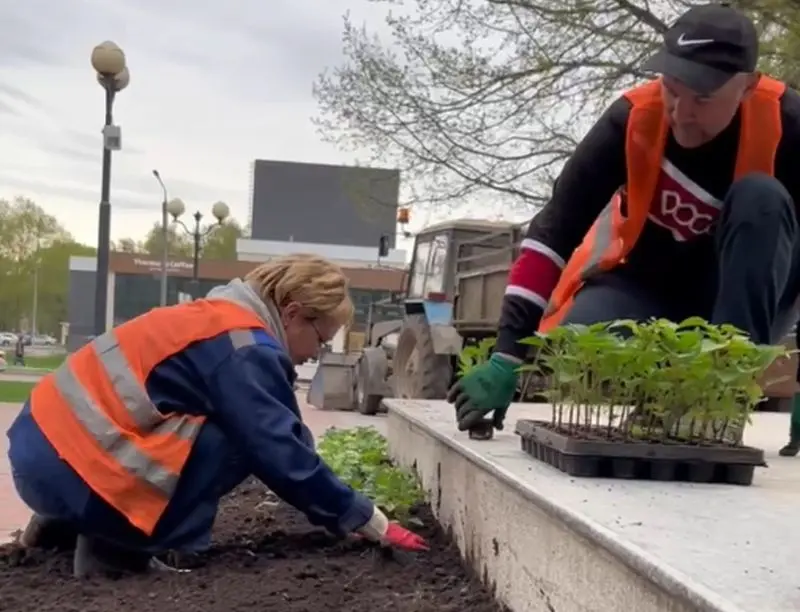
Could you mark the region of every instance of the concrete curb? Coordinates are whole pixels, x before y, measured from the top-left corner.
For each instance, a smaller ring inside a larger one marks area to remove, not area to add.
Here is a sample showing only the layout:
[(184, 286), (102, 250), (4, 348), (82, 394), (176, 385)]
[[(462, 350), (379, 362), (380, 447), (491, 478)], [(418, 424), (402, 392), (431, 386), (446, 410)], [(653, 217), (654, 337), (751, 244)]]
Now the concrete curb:
[[(445, 447), (524, 498), (571, 531), (585, 538), (620, 561), (634, 572), (682, 604), (681, 609), (689, 608), (701, 612), (748, 612), (694, 579), (671, 567), (641, 548), (622, 540), (613, 532), (589, 518), (581, 515), (532, 489), (511, 472), (493, 463), (455, 439), (444, 434), (431, 426), (428, 422), (414, 414), (412, 410), (395, 407), (388, 401), (390, 445), (394, 442), (391, 435), (393, 431), (392, 422), (405, 422), (411, 429)], [(478, 529), (473, 525), (466, 529)]]

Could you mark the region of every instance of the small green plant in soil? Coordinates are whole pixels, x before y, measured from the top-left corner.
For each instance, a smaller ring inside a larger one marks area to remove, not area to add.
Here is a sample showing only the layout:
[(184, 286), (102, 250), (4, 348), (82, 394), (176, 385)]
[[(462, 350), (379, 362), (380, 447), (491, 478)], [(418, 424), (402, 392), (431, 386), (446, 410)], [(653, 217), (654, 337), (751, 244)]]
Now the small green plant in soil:
[(415, 475), (409, 470), (393, 465), (388, 452), (388, 443), (385, 437), (372, 427), (358, 427), (350, 429), (329, 429), (321, 438), (317, 447), (318, 453), (339, 478), (374, 501), (389, 517), (404, 523), (411, 522), (410, 511), (416, 505), (424, 501), (424, 494)]
[[(586, 326), (567, 325), (522, 341), (538, 351), (532, 364), (522, 365), (521, 371), (536, 372), (548, 379), (546, 394), (552, 405), (552, 428), (576, 435), (628, 441), (711, 443), (741, 444), (743, 430), (754, 408), (763, 398), (760, 382), (766, 370), (775, 359), (790, 354), (783, 346), (757, 346), (739, 330), (729, 325), (713, 325), (696, 316), (677, 323), (658, 319), (639, 324), (628, 320)], [(618, 332), (623, 329), (629, 333), (625, 337)]]
[(487, 361), (490, 357), (496, 342), (496, 338), (492, 337), (488, 337), (481, 340), (476, 343), (465, 346), (459, 354), (457, 374), (459, 378), (475, 367)]

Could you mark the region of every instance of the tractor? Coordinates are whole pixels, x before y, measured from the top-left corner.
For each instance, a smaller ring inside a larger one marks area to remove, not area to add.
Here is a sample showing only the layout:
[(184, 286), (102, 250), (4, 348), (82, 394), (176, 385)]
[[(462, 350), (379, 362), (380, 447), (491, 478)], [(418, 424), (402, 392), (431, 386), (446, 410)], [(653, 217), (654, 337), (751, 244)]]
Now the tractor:
[[(495, 334), (508, 271), (514, 259), (525, 226), (508, 222), (460, 219), (429, 226), (416, 235), (411, 264), (401, 297), (397, 300), (373, 304), (368, 319), (364, 348), (359, 355), (346, 355), (329, 352), (323, 355), (308, 394), (308, 403), (324, 409), (355, 409), (364, 414), (376, 414), (384, 397), (427, 399), (443, 399), (453, 381), (457, 357), (465, 343), (476, 341)], [(381, 315), (387, 311), (398, 312), (398, 318), (387, 320)]]

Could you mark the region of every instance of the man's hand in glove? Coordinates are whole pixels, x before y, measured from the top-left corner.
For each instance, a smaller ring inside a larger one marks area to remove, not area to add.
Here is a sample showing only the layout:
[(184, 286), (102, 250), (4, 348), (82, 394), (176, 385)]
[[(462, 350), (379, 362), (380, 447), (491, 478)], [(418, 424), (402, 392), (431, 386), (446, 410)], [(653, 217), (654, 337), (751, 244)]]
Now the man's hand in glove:
[(372, 518), (363, 526), (355, 532), (373, 542), (381, 543), (381, 545), (402, 550), (416, 552), (429, 550), (427, 543), (422, 537), (408, 530), (395, 522), (391, 522), (381, 510), (375, 507)]
[(479, 424), (489, 412), (493, 412), (493, 425), (500, 431), (503, 427), (503, 423), (506, 413), (515, 393), (517, 384), (517, 368), (521, 364), (512, 357), (496, 353), (487, 362), (475, 367), (458, 380), (449, 391), (447, 401), (455, 405), (459, 431), (466, 431)]

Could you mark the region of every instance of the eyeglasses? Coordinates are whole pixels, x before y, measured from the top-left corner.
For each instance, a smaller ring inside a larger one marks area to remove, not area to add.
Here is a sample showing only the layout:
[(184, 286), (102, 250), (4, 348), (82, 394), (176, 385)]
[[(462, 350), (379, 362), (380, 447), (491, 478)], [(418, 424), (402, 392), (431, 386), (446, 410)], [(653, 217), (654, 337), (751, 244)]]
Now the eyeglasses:
[(324, 338), (320, 332), (317, 326), (316, 319), (306, 319), (310, 325), (313, 329), (316, 334), (319, 344), (322, 345), (327, 344)]

